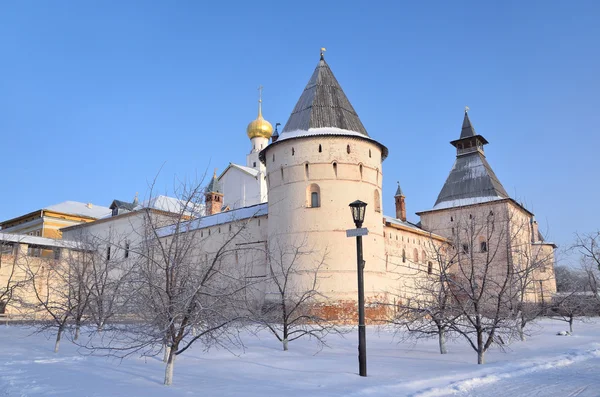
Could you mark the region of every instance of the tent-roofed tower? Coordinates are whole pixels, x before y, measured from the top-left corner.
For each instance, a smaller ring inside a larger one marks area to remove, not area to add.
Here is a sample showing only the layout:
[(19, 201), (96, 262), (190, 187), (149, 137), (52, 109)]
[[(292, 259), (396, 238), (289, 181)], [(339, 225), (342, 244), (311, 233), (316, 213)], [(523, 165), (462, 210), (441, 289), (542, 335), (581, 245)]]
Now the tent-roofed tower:
[(288, 132), (299, 131), (305, 131), (316, 128), (337, 128), (358, 133), (368, 137), (367, 132), (353, 107), (346, 96), (322, 54), (319, 62), (296, 105), (282, 132), (282, 135)]
[(448, 177), (438, 196), (433, 209), (437, 209), (467, 205), (500, 199), (508, 198), (508, 195), (485, 158), (484, 147), (489, 142), (481, 135), (477, 134), (469, 118), (467, 108), (465, 112), (460, 138), (450, 142), (456, 149), (456, 159)]
[[(336, 298), (347, 302), (356, 300), (356, 283), (349, 280), (356, 275), (356, 264), (348, 259), (348, 253), (356, 250), (355, 241), (346, 237), (346, 229), (355, 228), (348, 204), (358, 199), (367, 203), (364, 227), (369, 229), (369, 238), (364, 241), (364, 258), (368, 264), (365, 270), (365, 279), (375, 280), (365, 290), (367, 301), (378, 293), (373, 286), (385, 284), (385, 263), (380, 252), (384, 252), (382, 194), (382, 162), (389, 153), (385, 147), (370, 136), (321, 53), (318, 63), (311, 75), (278, 139), (260, 153), (261, 159), (266, 165), (269, 194), (268, 246), (274, 249), (282, 248), (289, 249), (302, 244), (315, 254), (302, 259), (308, 268), (314, 266), (319, 257), (326, 253), (326, 266), (322, 268), (319, 277), (322, 291), (338, 291)], [(331, 318), (339, 318), (336, 311), (344, 305), (339, 305), (326, 315)], [(347, 274), (348, 282), (343, 282), (334, 275)], [(301, 283), (308, 280), (294, 280)]]
[[(382, 151), (383, 160), (388, 156), (388, 149), (370, 138), (357, 113), (348, 99), (339, 83), (321, 53), (319, 62), (303, 91), (282, 131), (274, 144), (288, 139), (306, 136), (327, 135), (339, 136), (346, 135), (361, 137), (379, 145)], [(261, 160), (264, 159), (265, 153), (261, 153)]]

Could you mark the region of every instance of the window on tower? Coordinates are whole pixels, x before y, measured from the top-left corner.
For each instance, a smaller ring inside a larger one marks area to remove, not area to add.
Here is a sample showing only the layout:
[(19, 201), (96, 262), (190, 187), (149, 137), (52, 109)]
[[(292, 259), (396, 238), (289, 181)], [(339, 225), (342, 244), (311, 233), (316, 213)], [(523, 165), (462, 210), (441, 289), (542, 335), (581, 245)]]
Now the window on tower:
[(381, 212), (381, 203), (380, 194), (378, 190), (376, 189), (374, 192), (374, 208), (376, 212)]
[(320, 207), (320, 187), (316, 184), (312, 184), (308, 186), (307, 191), (307, 207), (311, 208), (315, 208)]

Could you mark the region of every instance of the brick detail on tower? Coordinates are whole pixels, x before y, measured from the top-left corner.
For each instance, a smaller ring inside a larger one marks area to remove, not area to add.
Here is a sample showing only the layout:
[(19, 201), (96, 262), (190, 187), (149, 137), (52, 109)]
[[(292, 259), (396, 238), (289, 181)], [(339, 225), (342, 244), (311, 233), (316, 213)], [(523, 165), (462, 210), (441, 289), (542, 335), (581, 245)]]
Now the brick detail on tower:
[(405, 200), (405, 196), (401, 195), (397, 196), (395, 196), (396, 218), (401, 220), (406, 222), (406, 211)]
[(205, 196), (205, 201), (206, 215), (212, 215), (220, 212), (223, 205), (223, 194), (215, 192), (207, 192)]

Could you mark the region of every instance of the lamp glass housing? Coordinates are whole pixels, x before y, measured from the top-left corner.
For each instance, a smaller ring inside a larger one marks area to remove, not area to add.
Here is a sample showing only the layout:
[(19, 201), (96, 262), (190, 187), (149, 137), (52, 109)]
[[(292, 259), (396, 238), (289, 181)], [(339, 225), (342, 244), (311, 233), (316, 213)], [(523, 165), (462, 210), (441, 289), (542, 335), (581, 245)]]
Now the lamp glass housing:
[(353, 220), (357, 228), (361, 227), (364, 220), (366, 209), (367, 203), (363, 202), (359, 200), (357, 200), (353, 202), (349, 204), (349, 205), (351, 209)]

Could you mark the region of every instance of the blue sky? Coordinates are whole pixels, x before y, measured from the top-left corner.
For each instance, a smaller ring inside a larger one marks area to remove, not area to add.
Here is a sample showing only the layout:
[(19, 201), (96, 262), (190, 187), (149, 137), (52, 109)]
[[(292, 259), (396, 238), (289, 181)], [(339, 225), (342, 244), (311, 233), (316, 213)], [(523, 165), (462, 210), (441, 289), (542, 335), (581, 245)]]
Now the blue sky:
[(264, 116), (270, 121), (284, 124), (318, 61), (319, 47), (327, 47), (326, 59), (371, 136), (390, 148), (390, 156), (384, 163), (384, 212), (393, 215), (393, 196), (398, 179), (406, 195), (409, 214), (432, 207), (454, 161), (455, 151), (448, 143), (459, 136), (465, 104), (477, 132), (487, 137), (486, 156), (508, 192), (536, 213), (542, 229), (561, 246), (569, 245), (574, 234), (600, 228), (598, 161), (600, 113), (600, 50), (600, 3), (593, 1), (562, 2), (550, 1), (311, 2), (88, 1), (54, 2), (14, 1), (0, 5), (0, 135), (2, 139), (3, 182), (0, 197), (0, 219), (6, 219), (68, 199), (108, 206), (113, 199), (131, 200), (136, 193), (146, 194), (149, 181), (160, 171), (156, 186), (169, 193), (175, 180), (192, 178), (216, 167), (223, 170), (230, 161), (244, 164), (249, 145), (244, 128), (256, 115), (257, 85), (264, 85)]

